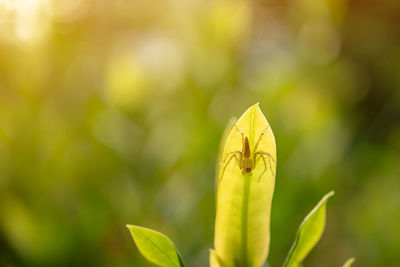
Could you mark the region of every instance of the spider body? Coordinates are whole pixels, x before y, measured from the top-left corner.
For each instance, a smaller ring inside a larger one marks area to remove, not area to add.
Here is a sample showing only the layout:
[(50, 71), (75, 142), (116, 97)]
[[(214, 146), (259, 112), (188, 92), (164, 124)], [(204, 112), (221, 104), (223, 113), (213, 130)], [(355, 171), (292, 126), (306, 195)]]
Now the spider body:
[(274, 163), (275, 161), (272, 156), (269, 152), (257, 151), (258, 146), (261, 140), (265, 133), (268, 128), (264, 129), (260, 135), (253, 149), (253, 153), (252, 153), (249, 142), (249, 138), (243, 134), (235, 124), (236, 130), (241, 134), (242, 140), (242, 151), (234, 151), (226, 153), (224, 160), (219, 164), (224, 165), (222, 170), (221, 177), (218, 182), (219, 183), (222, 179), (224, 175), (225, 171), (227, 167), (234, 158), (234, 162), (238, 165), (243, 175), (247, 174), (252, 175), (252, 171), (256, 168), (257, 161), (261, 158), (264, 164), (264, 169), (260, 176), (259, 175), (258, 182), (267, 170), (267, 162), (266, 157), (268, 158), (269, 166), (272, 175), (274, 175), (272, 167), (271, 159)]
[(244, 175), (247, 173), (251, 175), (252, 173), (253, 168), (254, 170), (255, 165), (252, 159), (251, 158), (251, 153), (248, 137), (245, 137), (245, 140), (243, 144), (243, 148), (241, 153), (239, 155), (240, 169), (242, 170), (242, 174)]

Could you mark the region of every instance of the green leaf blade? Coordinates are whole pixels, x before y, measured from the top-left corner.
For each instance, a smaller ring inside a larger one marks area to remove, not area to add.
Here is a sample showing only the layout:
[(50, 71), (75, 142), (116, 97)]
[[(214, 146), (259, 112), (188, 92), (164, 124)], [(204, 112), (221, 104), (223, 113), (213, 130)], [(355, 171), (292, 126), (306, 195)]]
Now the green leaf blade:
[(180, 267), (184, 266), (183, 261), (178, 251), (173, 243), (169, 238), (162, 234), (156, 231), (146, 228), (133, 225), (127, 225), (128, 228), (141, 254), (149, 261), (159, 266), (164, 267)]
[(236, 124), (237, 118), (235, 117), (231, 117), (227, 125), (224, 130), (220, 144), (218, 153), (218, 157), (216, 165), (216, 171), (215, 180), (217, 187), (218, 185), (220, 170), (220, 162), (222, 162), (224, 154), (224, 150), (226, 142), (231, 132), (234, 127), (235, 122)]
[(325, 227), (326, 215), (326, 205), (327, 201), (335, 192), (331, 191), (322, 198), (319, 202), (313, 209), (305, 218), (299, 227), (295, 240), (283, 265), (285, 267), (295, 267), (302, 266), (302, 262), (308, 254), (320, 239), (323, 233)]
[(355, 258), (353, 257), (349, 259), (343, 264), (343, 267), (351, 267), (352, 263), (353, 264), (355, 260)]
[(215, 250), (211, 249), (210, 250), (210, 259), (209, 257), (210, 263), (210, 267), (222, 267), (219, 260)]
[[(276, 161), (276, 147), (274, 135), (266, 119), (256, 103), (246, 111), (235, 124), (227, 138), (221, 158), (221, 164), (218, 175), (217, 202), (217, 211), (215, 223), (214, 250), (210, 257), (211, 267), (219, 266), (230, 267), (242, 266), (251, 267), (261, 266), (265, 261), (268, 254), (270, 238), (270, 217), (272, 197), (274, 192)], [(244, 174), (234, 159), (227, 163), (229, 153), (236, 151), (242, 151), (243, 142), (241, 132), (248, 138), (251, 154), (253, 156), (256, 143), (260, 140), (257, 151), (270, 153), (272, 159), (270, 164), (267, 156), (265, 165), (260, 157), (251, 173)]]

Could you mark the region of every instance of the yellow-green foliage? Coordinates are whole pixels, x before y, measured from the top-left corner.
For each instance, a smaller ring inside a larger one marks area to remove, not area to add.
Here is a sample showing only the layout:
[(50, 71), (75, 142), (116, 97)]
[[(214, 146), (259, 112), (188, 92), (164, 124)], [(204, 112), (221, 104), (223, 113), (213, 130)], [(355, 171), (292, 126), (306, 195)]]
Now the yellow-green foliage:
[(333, 190), (323, 197), (320, 201), (309, 214), (308, 214), (299, 227), (294, 243), (284, 264), (284, 267), (298, 267), (302, 266), (301, 264), (304, 259), (319, 240), (322, 235), (325, 226), (326, 216), (326, 206), (327, 200), (334, 194)]
[[(214, 248), (210, 250), (210, 267), (258, 267), (264, 264), (268, 255), (270, 239), (270, 223), (272, 198), (274, 190), (276, 167), (276, 147), (275, 140), (272, 130), (257, 103), (248, 109), (236, 123), (231, 119), (224, 133), (218, 157), (217, 174), (217, 211), (215, 223)], [(305, 218), (299, 227), (295, 240), (283, 265), (285, 267), (301, 267), (303, 261), (322, 236), (325, 226), (327, 200), (335, 193), (331, 191), (323, 197)], [(130, 225), (129, 228), (139, 250), (147, 259), (157, 265), (164, 267), (180, 267), (185, 265), (173, 243), (165, 236), (158, 232), (149, 229)], [(350, 258), (342, 267), (349, 267), (354, 262), (354, 258)]]
[(158, 266), (165, 267), (180, 267), (184, 266), (183, 262), (180, 257), (179, 253), (170, 239), (164, 235), (156, 231), (146, 228), (133, 225), (127, 225), (135, 242), (139, 250), (144, 257), (151, 262)]
[[(276, 151), (274, 135), (257, 103), (249, 108), (236, 123), (237, 128), (233, 127), (227, 139), (222, 158), (222, 164), (219, 169), (219, 181), (217, 193), (217, 211), (215, 225), (214, 248), (210, 262), (211, 266), (260, 266), (265, 261), (268, 254), (270, 235), (270, 216), (271, 204), (275, 181)], [(267, 160), (266, 165), (261, 158), (257, 161), (256, 166), (251, 175), (243, 175), (242, 171), (234, 158), (228, 163), (230, 157), (229, 152), (242, 150), (242, 137), (239, 131), (249, 138), (250, 148), (253, 155), (255, 145), (263, 131), (264, 134), (256, 150), (270, 153), (274, 161)], [(222, 173), (225, 167), (223, 178)]]
[(353, 264), (355, 260), (355, 258), (351, 258), (349, 259), (344, 263), (343, 267), (351, 267), (352, 263)]

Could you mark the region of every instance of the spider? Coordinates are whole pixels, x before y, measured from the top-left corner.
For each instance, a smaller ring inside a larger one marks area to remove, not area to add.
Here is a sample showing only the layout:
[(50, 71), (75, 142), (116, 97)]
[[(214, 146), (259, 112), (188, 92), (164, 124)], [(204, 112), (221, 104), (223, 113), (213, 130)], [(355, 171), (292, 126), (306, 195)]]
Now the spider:
[(248, 174), (252, 175), (253, 168), (255, 169), (258, 159), (262, 159), (264, 164), (264, 169), (260, 176), (259, 175), (258, 182), (267, 170), (267, 164), (266, 157), (268, 157), (269, 164), (270, 170), (274, 177), (274, 173), (272, 169), (272, 165), (271, 161), (276, 162), (270, 153), (262, 151), (257, 151), (258, 146), (268, 127), (263, 130), (258, 139), (253, 149), (253, 154), (251, 151), (248, 137), (244, 135), (244, 134), (234, 123), (234, 126), (241, 135), (242, 139), (242, 151), (238, 151), (228, 152), (225, 156), (224, 160), (219, 164), (223, 165), (225, 162), (222, 172), (221, 177), (218, 183), (222, 180), (226, 169), (230, 162), (235, 158), (235, 162), (239, 167), (243, 175)]

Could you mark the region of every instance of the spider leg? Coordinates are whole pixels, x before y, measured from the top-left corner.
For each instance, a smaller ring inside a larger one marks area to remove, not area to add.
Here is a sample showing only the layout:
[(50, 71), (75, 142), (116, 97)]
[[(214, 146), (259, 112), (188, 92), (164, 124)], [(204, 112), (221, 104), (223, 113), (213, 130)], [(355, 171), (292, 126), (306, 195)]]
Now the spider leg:
[(237, 126), (235, 122), (234, 126), (236, 129), (241, 135), (242, 140), (242, 144), (244, 144), (244, 134)]
[(274, 172), (272, 168), (271, 157), (272, 157), (269, 153), (268, 157), (269, 161), (270, 169), (272, 176), (275, 176)]
[(219, 178), (217, 185), (218, 183), (218, 186), (221, 181), (224, 175), (226, 169), (232, 159), (235, 158), (237, 164), (239, 165), (239, 159), (237, 155), (236, 154), (232, 154), (229, 159), (226, 163), (222, 171), (220, 179)]
[(259, 155), (261, 154), (257, 155), (260, 156), (257, 158), (261, 158), (263, 160), (264, 164), (264, 169), (263, 171), (258, 178), (258, 182), (260, 182), (262, 176), (263, 176), (267, 169), (267, 166), (266, 161), (264, 155)]
[(220, 165), (224, 164), (224, 163), (228, 157), (230, 155), (235, 154), (239, 154), (239, 158), (240, 157), (242, 152), (240, 151), (235, 151), (231, 152), (228, 152), (225, 156), (224, 160), (220, 162)]
[(270, 153), (266, 152), (256, 152), (254, 155), (254, 156), (257, 160), (257, 156), (259, 156), (263, 158), (265, 161), (265, 157), (263, 156), (268, 156), (268, 159), (271, 173), (274, 177), (274, 173), (272, 169), (272, 165), (271, 158), (273, 162), (276, 163), (276, 161), (272, 156)]
[(269, 157), (270, 157), (270, 158), (275, 164), (276, 160), (272, 157), (271, 153), (267, 152), (263, 152), (261, 151), (254, 154), (256, 154), (265, 155)]
[(258, 146), (262, 138), (265, 134), (266, 130), (269, 128), (269, 124), (268, 127), (264, 129), (260, 135), (256, 144), (254, 147), (254, 151), (257, 151)]

